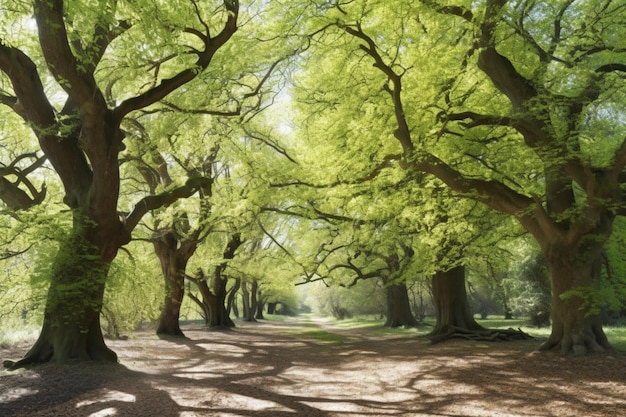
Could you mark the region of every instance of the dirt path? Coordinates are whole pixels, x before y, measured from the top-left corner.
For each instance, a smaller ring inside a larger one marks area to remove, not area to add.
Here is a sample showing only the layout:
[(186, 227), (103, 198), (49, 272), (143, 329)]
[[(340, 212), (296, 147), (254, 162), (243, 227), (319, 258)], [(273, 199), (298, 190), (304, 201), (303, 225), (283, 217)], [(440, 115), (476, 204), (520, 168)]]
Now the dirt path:
[[(384, 337), (370, 330), (343, 330), (321, 321), (244, 323), (232, 332), (210, 332), (197, 326), (184, 328), (188, 340), (164, 341), (148, 333), (139, 333), (134, 340), (108, 342), (120, 357), (120, 366), (66, 366), (48, 365), (16, 373), (0, 372), (0, 416), (161, 416), (165, 417), (230, 416), (477, 416), (486, 417), (623, 416), (626, 409), (626, 355), (561, 358), (557, 354), (534, 353), (535, 341), (490, 344), (451, 342), (432, 346), (427, 341), (406, 336)], [(29, 346), (0, 350), (1, 359), (19, 358)]]

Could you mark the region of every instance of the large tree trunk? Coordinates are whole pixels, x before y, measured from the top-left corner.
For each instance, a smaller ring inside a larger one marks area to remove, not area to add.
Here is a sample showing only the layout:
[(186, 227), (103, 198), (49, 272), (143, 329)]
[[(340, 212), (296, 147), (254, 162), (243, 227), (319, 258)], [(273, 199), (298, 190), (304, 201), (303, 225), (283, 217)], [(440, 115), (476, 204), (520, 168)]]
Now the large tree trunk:
[(562, 354), (571, 353), (582, 354), (588, 352), (600, 352), (613, 350), (603, 330), (599, 305), (594, 305), (593, 292), (598, 290), (601, 286), (600, 275), (600, 255), (593, 256), (593, 250), (582, 253), (564, 248), (551, 248), (545, 253), (551, 277), (552, 305), (551, 312), (552, 325), (551, 334), (547, 341), (539, 349), (546, 350), (554, 348), (560, 349)]
[(109, 245), (103, 244), (95, 246), (85, 238), (84, 228), (75, 225), (73, 236), (63, 244), (56, 257), (51, 269), (51, 280), (46, 302), (43, 325), (38, 339), (23, 359), (16, 362), (5, 361), (3, 366), (14, 369), (28, 365), (51, 361), (63, 363), (73, 360), (91, 360), (117, 362), (117, 355), (105, 345), (100, 324), (100, 313), (102, 306), (106, 278), (110, 263), (117, 251), (117, 244)]
[(407, 288), (405, 283), (394, 283), (386, 286), (387, 314), (385, 326), (393, 328), (405, 326), (417, 326), (417, 321), (412, 313)]
[(434, 274), (432, 278), (432, 289), (436, 315), (436, 324), (429, 336), (436, 336), (446, 334), (460, 329), (472, 331), (480, 331), (485, 329), (474, 320), (469, 305), (465, 283), (465, 268), (462, 266), (458, 266), (446, 271), (440, 271)]
[(184, 296), (184, 283), (186, 266), (189, 258), (188, 254), (177, 247), (178, 242), (170, 232), (159, 239), (155, 239), (153, 243), (155, 251), (160, 261), (165, 285), (165, 296), (156, 333), (160, 335), (183, 337), (185, 336), (180, 327), (179, 321), (180, 311)]

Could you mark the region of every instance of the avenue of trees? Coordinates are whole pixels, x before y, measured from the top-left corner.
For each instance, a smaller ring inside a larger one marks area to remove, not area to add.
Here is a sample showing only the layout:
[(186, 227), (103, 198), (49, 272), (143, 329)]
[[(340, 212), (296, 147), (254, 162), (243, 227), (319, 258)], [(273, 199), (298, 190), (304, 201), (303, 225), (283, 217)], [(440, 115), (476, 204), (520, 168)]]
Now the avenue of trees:
[(474, 319), (478, 304), (510, 314), (550, 315), (551, 335), (540, 349), (580, 353), (612, 350), (602, 328), (603, 312), (623, 310), (626, 297), (622, 242), (625, 238), (623, 190), (626, 147), (626, 3), (609, 0), (562, 0), (547, 2), (500, 0), (413, 1), (353, 0), (264, 1), (212, 0), (139, 1), (7, 0), (0, 5), (0, 258), (5, 274), (0, 281), (0, 319), (31, 320), (41, 325), (39, 337), (24, 359), (4, 362), (9, 369), (49, 361), (88, 360), (117, 361), (103, 337), (155, 320), (158, 335), (184, 337), (179, 324), (184, 306), (198, 312), (210, 328), (232, 328), (234, 315), (253, 322), (269, 308), (291, 313), (299, 307), (296, 290), (325, 293), (322, 308), (340, 318), (355, 310), (384, 315), (387, 327), (415, 326), (427, 310), (437, 321), (431, 336), (441, 338), (456, 331), (486, 333)]

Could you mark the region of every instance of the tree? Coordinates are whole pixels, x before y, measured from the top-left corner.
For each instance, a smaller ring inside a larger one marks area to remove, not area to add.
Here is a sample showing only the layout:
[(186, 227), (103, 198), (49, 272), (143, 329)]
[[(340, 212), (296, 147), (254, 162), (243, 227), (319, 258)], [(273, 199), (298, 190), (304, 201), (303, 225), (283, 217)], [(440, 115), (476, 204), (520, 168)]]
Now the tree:
[(200, 269), (195, 276), (187, 276), (190, 280), (196, 284), (202, 296), (201, 304), (208, 319), (208, 326), (215, 329), (227, 329), (235, 326), (226, 307), (227, 298), (229, 293), (227, 290), (228, 276), (225, 271), (228, 266), (228, 262), (234, 258), (237, 250), (243, 243), (241, 233), (235, 232), (228, 235), (228, 241), (223, 250), (222, 259), (214, 266), (210, 276), (206, 276), (204, 272)]
[[(165, 285), (165, 294), (157, 329), (157, 335), (184, 336), (179, 324), (180, 311), (184, 296), (184, 287), (187, 263), (203, 239), (208, 228), (207, 221), (210, 214), (210, 204), (208, 200), (212, 195), (212, 189), (215, 179), (214, 166), (219, 150), (219, 145), (215, 144), (208, 152), (191, 153), (185, 158), (173, 158), (189, 178), (196, 178), (198, 192), (196, 217), (191, 210), (175, 209), (161, 217), (155, 212), (152, 235), (149, 239), (160, 262)], [(150, 144), (154, 147), (154, 142), (147, 139), (139, 149), (139, 153), (131, 158), (148, 186), (151, 195), (155, 195), (159, 186), (166, 189), (172, 187), (173, 181), (164, 156), (155, 149), (150, 149)], [(194, 130), (187, 127), (185, 123), (176, 123), (177, 129), (181, 128), (188, 133)], [(173, 149), (176, 141), (170, 138), (169, 141)], [(141, 126), (137, 121), (136, 126)], [(171, 131), (172, 136), (176, 133)]]
[[(237, 29), (239, 6), (238, 0), (225, 0), (217, 13), (201, 10), (195, 0), (156, 8), (144, 3), (106, 2), (100, 7), (87, 9), (78, 2), (65, 4), (62, 0), (35, 0), (31, 9), (17, 2), (10, 16), (18, 20), (34, 16), (42, 55), (31, 49), (32, 39), (11, 39), (5, 32), (0, 43), (0, 70), (13, 91), (2, 92), (2, 102), (29, 123), (43, 153), (62, 181), (65, 191), (64, 203), (72, 210), (73, 226), (51, 268), (51, 281), (40, 337), (24, 358), (17, 362), (6, 361), (4, 365), (12, 368), (52, 360), (63, 362), (73, 358), (115, 361), (117, 356), (104, 343), (100, 326), (100, 316), (107, 272), (120, 247), (129, 242), (131, 233), (143, 215), (148, 211), (195, 192), (193, 181), (162, 194), (143, 198), (128, 215), (119, 215), (118, 208), (120, 185), (119, 157), (124, 148), (122, 124), (129, 113), (152, 105), (198, 77)], [(155, 69), (154, 73), (136, 70), (143, 65)], [(57, 88), (44, 88), (53, 79)], [(118, 70), (107, 74), (105, 68)]]
[(454, 333), (457, 329), (461, 329), (471, 331), (481, 331), (485, 329), (476, 322), (469, 306), (465, 285), (465, 268), (462, 266), (458, 266), (446, 271), (439, 271), (432, 276), (432, 288), (436, 317), (436, 325), (431, 334), (433, 336), (444, 336), (450, 333)]
[[(384, 140), (373, 157), (390, 165), (397, 165), (416, 176), (432, 175), (461, 196), (479, 201), (492, 209), (512, 216), (536, 239), (548, 263), (552, 288), (552, 334), (540, 349), (558, 348), (562, 353), (610, 350), (610, 345), (602, 329), (600, 316), (593, 307), (599, 294), (601, 247), (610, 235), (612, 222), (622, 209), (621, 184), (626, 158), (623, 121), (623, 42), (625, 5), (603, 0), (600, 4), (566, 1), (543, 3), (495, 0), (449, 5), (424, 0), (422, 5), (393, 4), (369, 2), (366, 9), (355, 2), (338, 6), (327, 20), (351, 37), (346, 40), (334, 31), (334, 35), (349, 52), (340, 64), (364, 87), (354, 86), (352, 102), (369, 111), (363, 117), (352, 118), (367, 123), (375, 117), (383, 122), (370, 130)], [(384, 86), (372, 95), (371, 84)], [(361, 141), (373, 136), (361, 130)]]

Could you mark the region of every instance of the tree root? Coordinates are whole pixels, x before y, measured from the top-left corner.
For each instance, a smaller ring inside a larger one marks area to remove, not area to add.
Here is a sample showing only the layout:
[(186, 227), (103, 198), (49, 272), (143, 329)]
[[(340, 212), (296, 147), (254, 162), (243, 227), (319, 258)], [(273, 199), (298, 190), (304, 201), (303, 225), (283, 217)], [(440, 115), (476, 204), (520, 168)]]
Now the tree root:
[(535, 339), (518, 328), (517, 330), (512, 328), (506, 329), (496, 329), (470, 330), (454, 326), (448, 326), (448, 331), (442, 334), (436, 335), (431, 338), (431, 345), (452, 339), (460, 339), (476, 341), (486, 341), (490, 342), (501, 341), (526, 340)]

